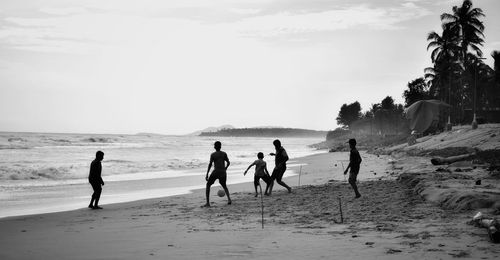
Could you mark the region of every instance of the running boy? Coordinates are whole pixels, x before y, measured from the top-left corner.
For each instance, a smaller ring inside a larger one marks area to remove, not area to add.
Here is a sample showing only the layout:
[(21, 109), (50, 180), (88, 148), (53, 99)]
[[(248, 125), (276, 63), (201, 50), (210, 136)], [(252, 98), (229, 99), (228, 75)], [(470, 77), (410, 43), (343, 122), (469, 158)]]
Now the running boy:
[(349, 178), (349, 182), (353, 189), (355, 193), (355, 198), (357, 198), (361, 197), (361, 195), (358, 190), (358, 188), (356, 184), (358, 174), (360, 169), (360, 165), (362, 160), (358, 151), (356, 148), (356, 140), (354, 139), (349, 139), (348, 143), (349, 143), (351, 151), (350, 152), (350, 162), (344, 173), (345, 176), (350, 168)]
[(262, 179), (265, 183), (266, 181), (266, 188), (265, 195), (268, 195), (267, 191), (268, 191), (269, 184), (271, 180), (271, 178), (267, 169), (267, 165), (265, 161), (263, 160), (264, 156), (263, 152), (259, 152), (257, 156), (259, 158), (256, 160), (245, 170), (244, 175), (246, 175), (248, 171), (251, 167), (255, 165), (254, 185), (255, 189), (255, 197), (258, 197), (257, 187), (261, 185), (259, 180)]

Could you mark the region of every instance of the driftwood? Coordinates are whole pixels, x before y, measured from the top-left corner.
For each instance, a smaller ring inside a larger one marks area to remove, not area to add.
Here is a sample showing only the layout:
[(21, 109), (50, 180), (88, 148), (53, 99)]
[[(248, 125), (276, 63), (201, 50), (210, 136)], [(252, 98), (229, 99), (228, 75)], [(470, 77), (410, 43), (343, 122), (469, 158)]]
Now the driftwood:
[(466, 160), (476, 155), (474, 154), (476, 153), (469, 153), (471, 154), (466, 154), (462, 155), (447, 157), (446, 158), (440, 157), (433, 158), (431, 159), (431, 163), (434, 165), (441, 165), (454, 163), (454, 162)]
[(500, 221), (494, 218), (487, 218), (483, 216), (481, 212), (478, 212), (473, 218), (471, 222), (468, 224), (476, 225), (474, 226), (485, 228), (487, 229), (489, 238), (491, 242), (496, 243), (500, 243)]

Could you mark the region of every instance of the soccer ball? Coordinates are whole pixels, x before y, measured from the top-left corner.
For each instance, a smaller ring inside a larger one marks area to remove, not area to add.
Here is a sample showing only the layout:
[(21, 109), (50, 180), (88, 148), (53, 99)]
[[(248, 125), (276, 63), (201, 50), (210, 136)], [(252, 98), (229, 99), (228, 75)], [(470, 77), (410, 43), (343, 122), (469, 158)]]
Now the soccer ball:
[(225, 195), (225, 191), (223, 190), (218, 190), (217, 195), (220, 197), (224, 197)]

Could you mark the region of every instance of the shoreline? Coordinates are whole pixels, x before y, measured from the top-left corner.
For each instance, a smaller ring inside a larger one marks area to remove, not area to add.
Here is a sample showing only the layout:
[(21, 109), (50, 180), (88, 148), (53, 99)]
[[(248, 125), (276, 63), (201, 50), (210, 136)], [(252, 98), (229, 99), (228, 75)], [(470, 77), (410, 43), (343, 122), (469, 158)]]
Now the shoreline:
[[(159, 178), (117, 181), (106, 181), (101, 199), (101, 205), (125, 204), (130, 202), (143, 201), (154, 199), (168, 198), (174, 196), (182, 196), (194, 193), (204, 193), (204, 185), (180, 186), (180, 187), (175, 184), (184, 179), (198, 179), (202, 178), (202, 174), (198, 175), (190, 174), (206, 170), (203, 168), (196, 169), (184, 170), (189, 175), (169, 178)], [(291, 159), (283, 180), (293, 187), (298, 185), (299, 175), (301, 172), (300, 181), (301, 185), (325, 183), (331, 179), (341, 181), (344, 175), (341, 174), (342, 168), (340, 161), (344, 162), (346, 168), (348, 161), (343, 156), (347, 158), (348, 154), (344, 152), (329, 153), (325, 151), (324, 153), (317, 153), (301, 157)], [(86, 209), (85, 205), (92, 192), (90, 186), (86, 183), (69, 184), (65, 184), (61, 187), (54, 185), (55, 190), (46, 190), (45, 184), (39, 192), (45, 192), (54, 193), (64, 189), (64, 187), (73, 189), (73, 193), (78, 194), (77, 198), (67, 198), (63, 196), (58, 203), (54, 201), (50, 204), (46, 204), (36, 205), (36, 208), (24, 209), (15, 209), (10, 211), (17, 212), (26, 212), (26, 214), (12, 214), (4, 213), (0, 216), (0, 220), (7, 218), (28, 216), (44, 214), (58, 213), (75, 210)], [(231, 180), (231, 176), (228, 176), (228, 186), (232, 192), (234, 188), (237, 192), (241, 192), (246, 189), (253, 190), (253, 170), (245, 177), (237, 175), (236, 180)], [(369, 163), (375, 160), (375, 156), (362, 151), (361, 152), (365, 159), (365, 163)], [(325, 168), (322, 161), (331, 159), (331, 167)], [(381, 173), (377, 176), (383, 176), (384, 169), (378, 166), (377, 170)], [(242, 166), (232, 171), (235, 172), (247, 168)], [(217, 181), (212, 187), (212, 190), (220, 186)], [(360, 180), (368, 179), (367, 175), (362, 175)], [(138, 190), (139, 185), (141, 187), (147, 186), (147, 189)], [(332, 170), (332, 174), (325, 170), (322, 168)], [(282, 186), (276, 184), (275, 189)], [(317, 163), (321, 167), (315, 167)], [(111, 189), (111, 193), (105, 192)], [(308, 174), (312, 171), (314, 175)], [(134, 196), (139, 197), (139, 199), (134, 198)]]
[[(378, 169), (386, 168), (389, 174), (380, 180), (360, 182), (359, 187), (363, 197), (356, 199), (349, 185), (342, 180), (331, 180), (337, 169), (332, 164), (332, 154), (326, 153), (300, 158), (300, 163), (309, 163), (302, 167), (301, 186), (297, 188), (298, 176), (283, 179), (294, 189), (289, 195), (283, 187), (276, 185), (272, 196), (264, 198), (264, 230), (261, 226), (261, 199), (253, 197), (254, 190), (251, 183), (236, 184), (229, 187), (233, 201), (233, 205), (226, 205), (226, 197), (220, 198), (215, 195), (217, 189), (211, 189), (212, 208), (201, 208), (205, 201), (203, 188), (187, 195), (151, 199), (108, 205), (102, 210), (81, 209), (72, 211), (0, 219), (0, 243), (4, 249), (0, 251), (0, 259), (47, 259), (51, 258), (68, 259), (166, 259), (214, 259), (225, 258), (254, 259), (299, 258), (318, 259), (323, 258), (374, 259), (428, 259), (466, 257), (493, 259), (500, 256), (500, 250), (491, 245), (484, 230), (464, 224), (472, 212), (459, 212), (442, 209), (416, 195), (413, 188), (397, 181), (390, 174), (394, 166), (385, 161)], [(364, 167), (360, 174), (381, 176), (379, 170)], [(344, 215), (344, 223), (339, 223), (338, 198), (341, 198)], [(373, 155), (364, 161), (382, 162), (386, 159)]]

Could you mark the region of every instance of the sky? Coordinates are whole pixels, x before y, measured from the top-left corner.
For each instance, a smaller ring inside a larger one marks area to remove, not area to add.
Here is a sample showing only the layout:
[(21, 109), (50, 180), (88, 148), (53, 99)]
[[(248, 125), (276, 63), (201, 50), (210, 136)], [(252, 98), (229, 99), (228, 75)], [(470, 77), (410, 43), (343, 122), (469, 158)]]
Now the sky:
[[(423, 69), (432, 65), (426, 39), (430, 31), (441, 32), (440, 14), (451, 10), (454, 5), (460, 5), (462, 1), (447, 0), (189, 0), (1, 0), (0, 5), (0, 131), (92, 133), (138, 133), (185, 134), (209, 127), (230, 124), (236, 127), (274, 126), (326, 130), (337, 128), (336, 118), (342, 104), (359, 101), (364, 111), (387, 96), (392, 96), (398, 104), (403, 102), (402, 94), (409, 82), (423, 75)], [(494, 65), (490, 53), (500, 49), (500, 0), (474, 0), (474, 7), (482, 8), (485, 14), (485, 42), (483, 50), (487, 65)]]

